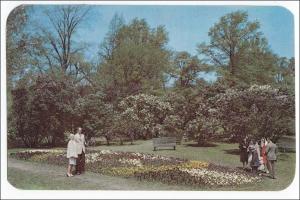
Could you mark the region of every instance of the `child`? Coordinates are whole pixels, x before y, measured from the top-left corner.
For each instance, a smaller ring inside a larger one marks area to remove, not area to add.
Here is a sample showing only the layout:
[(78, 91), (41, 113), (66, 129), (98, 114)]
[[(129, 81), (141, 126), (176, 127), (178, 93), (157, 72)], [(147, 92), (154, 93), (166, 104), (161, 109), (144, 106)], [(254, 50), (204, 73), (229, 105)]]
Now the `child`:
[(72, 167), (76, 165), (76, 158), (78, 157), (76, 149), (76, 145), (75, 138), (74, 134), (70, 134), (69, 139), (70, 137), (69, 143), (68, 141), (67, 152), (67, 158), (69, 158), (69, 162), (67, 174), (67, 177), (71, 177), (73, 176), (72, 173)]

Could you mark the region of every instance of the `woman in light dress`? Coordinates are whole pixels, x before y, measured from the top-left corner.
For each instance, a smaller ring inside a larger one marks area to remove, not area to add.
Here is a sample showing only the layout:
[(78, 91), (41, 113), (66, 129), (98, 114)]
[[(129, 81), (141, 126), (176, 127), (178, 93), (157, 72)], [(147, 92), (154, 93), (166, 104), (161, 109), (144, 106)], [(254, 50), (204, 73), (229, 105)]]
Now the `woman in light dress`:
[(73, 166), (76, 166), (76, 160), (78, 156), (77, 151), (77, 145), (75, 141), (75, 137), (74, 134), (70, 134), (69, 139), (70, 139), (68, 143), (67, 150), (67, 158), (69, 159), (69, 163), (67, 171), (67, 177), (71, 177), (73, 176), (72, 172), (73, 168)]
[(260, 167), (260, 148), (258, 144), (258, 141), (256, 141), (254, 145), (254, 150), (252, 152), (252, 156), (251, 167), (253, 172), (257, 172), (258, 170), (259, 165)]

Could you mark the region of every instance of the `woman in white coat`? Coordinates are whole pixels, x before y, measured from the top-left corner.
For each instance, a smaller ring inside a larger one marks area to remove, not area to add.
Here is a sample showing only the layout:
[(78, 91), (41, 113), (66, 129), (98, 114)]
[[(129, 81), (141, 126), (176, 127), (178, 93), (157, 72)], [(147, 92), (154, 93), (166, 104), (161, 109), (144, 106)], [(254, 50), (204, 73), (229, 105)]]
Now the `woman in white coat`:
[(74, 134), (70, 134), (69, 139), (70, 139), (68, 143), (67, 150), (67, 158), (69, 159), (69, 163), (67, 171), (67, 177), (71, 177), (73, 176), (72, 173), (72, 167), (75, 166), (76, 166), (76, 160), (78, 156), (77, 151), (77, 145), (75, 141), (75, 137)]

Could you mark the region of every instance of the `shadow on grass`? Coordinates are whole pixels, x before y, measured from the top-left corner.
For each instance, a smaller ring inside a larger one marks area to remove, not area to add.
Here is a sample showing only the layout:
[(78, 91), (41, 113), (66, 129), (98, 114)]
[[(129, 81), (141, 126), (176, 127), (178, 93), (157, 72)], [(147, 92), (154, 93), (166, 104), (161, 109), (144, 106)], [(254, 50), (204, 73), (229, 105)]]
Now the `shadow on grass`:
[(240, 155), (240, 150), (238, 149), (226, 149), (228, 150), (222, 150), (227, 153), (226, 154), (236, 155)]
[(212, 143), (204, 143), (200, 144), (196, 143), (197, 144), (187, 144), (184, 146), (197, 147), (215, 147), (219, 145)]
[(129, 142), (125, 142), (122, 144), (121, 144), (117, 142), (112, 142), (108, 144), (106, 143), (98, 143), (91, 145), (87, 145), (90, 147), (98, 147), (102, 146), (106, 147), (105, 146), (109, 147), (114, 146), (130, 146), (141, 145), (141, 143), (135, 142), (131, 143)]
[(172, 148), (159, 148), (155, 150), (153, 148), (152, 150), (153, 152), (162, 151), (176, 151), (176, 148), (175, 150)]

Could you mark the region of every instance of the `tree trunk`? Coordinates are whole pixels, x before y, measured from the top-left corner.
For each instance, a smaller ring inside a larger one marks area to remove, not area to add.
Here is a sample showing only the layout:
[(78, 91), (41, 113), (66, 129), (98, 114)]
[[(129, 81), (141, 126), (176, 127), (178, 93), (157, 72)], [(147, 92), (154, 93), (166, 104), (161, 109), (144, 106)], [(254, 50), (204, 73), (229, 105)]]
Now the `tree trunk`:
[(235, 51), (234, 47), (230, 49), (229, 58), (229, 70), (231, 75), (234, 75), (235, 73), (235, 56), (234, 51)]
[(107, 145), (109, 146), (110, 145), (110, 141), (109, 137), (106, 136), (105, 138), (106, 138)]
[(135, 135), (131, 134), (130, 139), (131, 139), (131, 143), (129, 144), (133, 145), (134, 140), (134, 136)]
[(206, 138), (202, 135), (201, 134), (198, 138), (198, 142), (197, 140), (199, 146), (201, 146), (205, 144), (206, 144), (207, 140), (206, 142)]
[(54, 135), (52, 138), (51, 147), (55, 147), (56, 143), (56, 139)]

